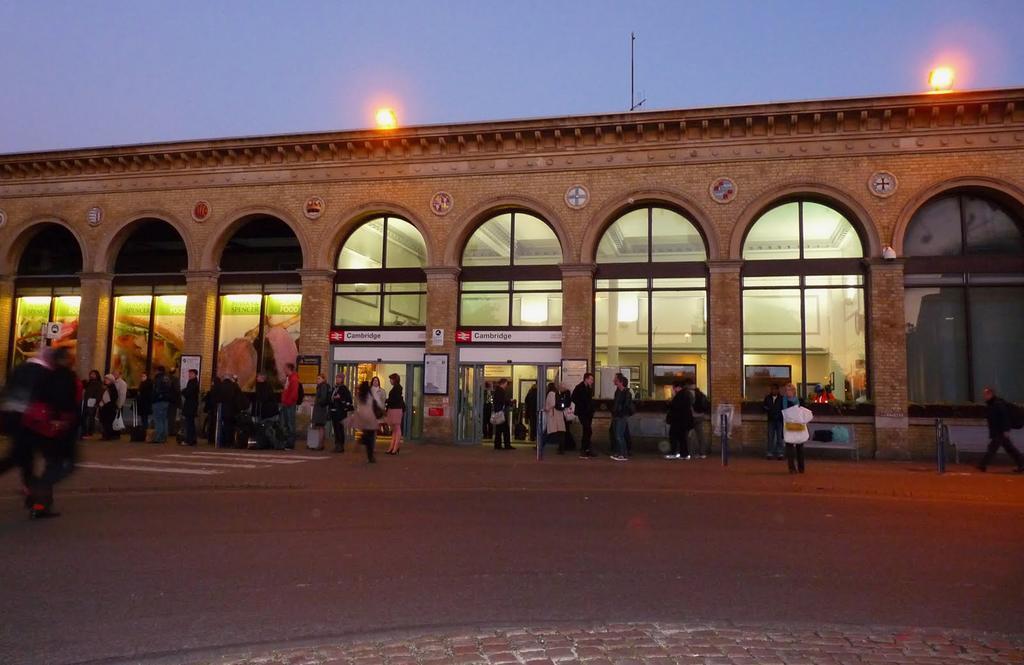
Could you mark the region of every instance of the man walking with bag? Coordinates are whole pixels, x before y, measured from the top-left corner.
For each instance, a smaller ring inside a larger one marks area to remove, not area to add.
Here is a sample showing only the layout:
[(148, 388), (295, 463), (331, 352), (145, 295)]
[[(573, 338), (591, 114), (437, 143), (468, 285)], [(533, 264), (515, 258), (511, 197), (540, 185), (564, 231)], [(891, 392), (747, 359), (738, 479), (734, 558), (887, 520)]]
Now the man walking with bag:
[(1004, 448), (1016, 464), (1014, 473), (1024, 473), (1024, 459), (1009, 437), (1010, 430), (1021, 426), (1014, 420), (1014, 409), (1019, 408), (1012, 406), (1003, 399), (998, 397), (990, 387), (986, 387), (983, 392), (983, 396), (986, 406), (986, 416), (990, 440), (987, 450), (981, 462), (978, 466), (979, 471), (985, 472), (989, 464), (1000, 447)]

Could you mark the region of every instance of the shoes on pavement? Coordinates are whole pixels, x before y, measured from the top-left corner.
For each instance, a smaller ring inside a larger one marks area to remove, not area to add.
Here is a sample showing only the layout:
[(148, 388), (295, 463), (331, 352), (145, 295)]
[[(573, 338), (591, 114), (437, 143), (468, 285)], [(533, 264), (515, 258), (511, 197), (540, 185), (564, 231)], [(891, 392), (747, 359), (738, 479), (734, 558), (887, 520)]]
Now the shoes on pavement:
[(700, 454), (699, 457), (701, 459), (706, 459), (707, 457), (708, 456), (704, 454)]
[(52, 511), (51, 509), (41, 504), (33, 504), (30, 510), (30, 519), (42, 519), (59, 517), (61, 513)]
[(612, 454), (611, 459), (615, 461), (627, 461), (628, 458), (624, 456), (618, 455), (613, 455)]

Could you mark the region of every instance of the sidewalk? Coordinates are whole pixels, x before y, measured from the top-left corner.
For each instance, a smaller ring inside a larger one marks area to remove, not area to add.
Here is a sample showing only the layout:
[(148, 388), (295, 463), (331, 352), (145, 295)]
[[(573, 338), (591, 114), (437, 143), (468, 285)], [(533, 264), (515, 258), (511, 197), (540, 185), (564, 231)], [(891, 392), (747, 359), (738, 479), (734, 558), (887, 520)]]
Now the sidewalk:
[(848, 626), (795, 627), (779, 625), (641, 623), (631, 624), (561, 626), (411, 634), (325, 642), (280, 648), (258, 647), (210, 657), (178, 657), (150, 662), (196, 665), (545, 665), (582, 662), (591, 665), (937, 665), (1011, 665), (1024, 662), (1024, 634), (1012, 636), (976, 632)]

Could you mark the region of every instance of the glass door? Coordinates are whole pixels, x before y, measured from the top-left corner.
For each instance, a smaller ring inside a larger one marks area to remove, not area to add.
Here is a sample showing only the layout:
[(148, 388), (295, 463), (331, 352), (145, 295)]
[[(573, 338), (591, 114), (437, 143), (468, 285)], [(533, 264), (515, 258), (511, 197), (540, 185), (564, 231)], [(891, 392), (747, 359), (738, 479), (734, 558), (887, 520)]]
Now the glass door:
[(456, 440), (461, 443), (480, 443), (482, 436), (483, 400), (483, 367), (478, 365), (459, 365), (456, 425)]

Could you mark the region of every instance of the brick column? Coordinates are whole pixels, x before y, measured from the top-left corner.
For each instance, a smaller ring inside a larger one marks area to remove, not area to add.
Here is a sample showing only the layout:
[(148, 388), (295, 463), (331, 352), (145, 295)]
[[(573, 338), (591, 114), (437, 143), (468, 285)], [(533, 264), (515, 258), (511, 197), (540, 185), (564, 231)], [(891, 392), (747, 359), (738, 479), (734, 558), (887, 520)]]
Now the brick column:
[(201, 356), (201, 373), (199, 378), (202, 390), (208, 389), (212, 379), (214, 362), (214, 343), (216, 328), (217, 300), (219, 271), (186, 271), (187, 296), (184, 349), (183, 354)]
[(87, 377), (90, 369), (98, 369), (104, 374), (108, 366), (107, 350), (110, 334), (110, 316), (112, 285), (113, 276), (108, 273), (80, 273), (80, 304), (77, 351), (77, 373), (82, 377)]
[(712, 418), (719, 403), (729, 403), (735, 407), (735, 419), (733, 434), (742, 443), (740, 430), (743, 377), (743, 354), (741, 306), (741, 261), (731, 260), (709, 261), (710, 280), (709, 289), (710, 330), (709, 342), (710, 392), (712, 403)]
[(6, 383), (8, 368), (11, 361), (10, 350), (15, 331), (11, 325), (14, 305), (14, 278), (9, 276), (0, 276), (0, 328), (8, 330), (7, 335), (0, 335), (0, 385)]
[(909, 439), (905, 317), (904, 310), (904, 268), (902, 260), (888, 261), (873, 259), (870, 264), (870, 299), (868, 348), (870, 357), (869, 380), (875, 408), (875, 421), (876, 457), (882, 459), (910, 459)]
[(589, 264), (566, 264), (561, 266), (562, 274), (562, 327), (563, 331), (562, 344), (562, 358), (587, 359), (589, 365), (592, 357), (593, 347), (594, 265)]
[(332, 320), (335, 270), (321, 270), (305, 269), (299, 271), (302, 281), (302, 294), (301, 327), (299, 343), (299, 353), (303, 355), (317, 355), (321, 357), (321, 370), (332, 384), (329, 336)]
[[(433, 267), (425, 269), (427, 284), (427, 320), (426, 324), (427, 342), (426, 352), (431, 353), (447, 353), (449, 357), (448, 396), (428, 395), (424, 397), (424, 407), (425, 411), (423, 439), (427, 441), (443, 443), (454, 443), (454, 431), (455, 407), (457, 399), (457, 351), (455, 340), (457, 322), (459, 290), (459, 268), (451, 267)], [(436, 328), (444, 329), (444, 344), (440, 346), (431, 346), (431, 331)], [(429, 415), (431, 408), (444, 408), (444, 417)]]

